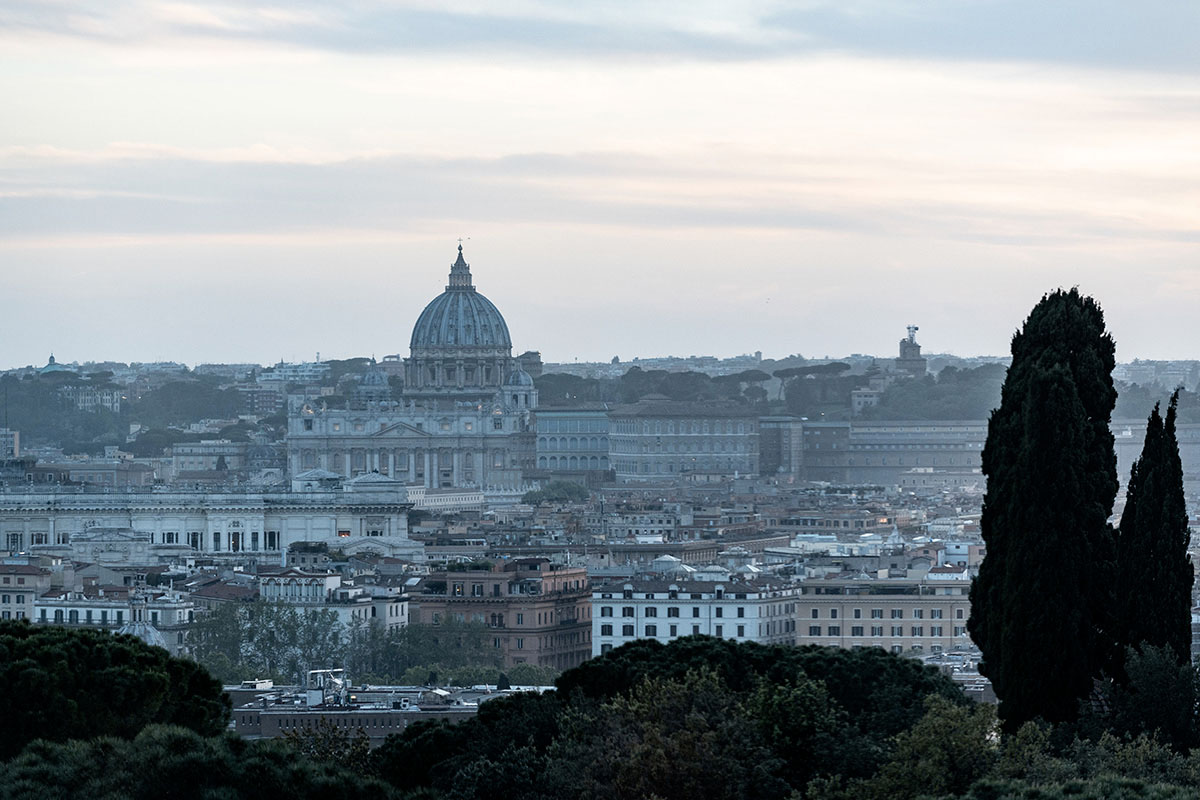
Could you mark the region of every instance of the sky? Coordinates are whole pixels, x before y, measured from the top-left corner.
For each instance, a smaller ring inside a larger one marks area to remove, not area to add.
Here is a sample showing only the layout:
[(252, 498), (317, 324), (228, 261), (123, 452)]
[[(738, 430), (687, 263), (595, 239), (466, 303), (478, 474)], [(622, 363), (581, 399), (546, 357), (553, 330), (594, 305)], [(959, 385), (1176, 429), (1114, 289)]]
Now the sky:
[(764, 357), (893, 354), (907, 324), (917, 324), (925, 352), (998, 356), (1044, 292), (1073, 285), (1100, 300), (1120, 359), (1200, 357), (1200, 4), (1189, 0), (805, 0), (549, 2), (545, 0), (162, 2), (151, 0), (0, 0), (0, 369), (59, 361), (274, 362), (406, 353), (413, 324), (424, 305), (442, 290), (460, 237), (477, 286), (506, 316), (517, 352), (536, 348), (547, 362), (763, 351)]

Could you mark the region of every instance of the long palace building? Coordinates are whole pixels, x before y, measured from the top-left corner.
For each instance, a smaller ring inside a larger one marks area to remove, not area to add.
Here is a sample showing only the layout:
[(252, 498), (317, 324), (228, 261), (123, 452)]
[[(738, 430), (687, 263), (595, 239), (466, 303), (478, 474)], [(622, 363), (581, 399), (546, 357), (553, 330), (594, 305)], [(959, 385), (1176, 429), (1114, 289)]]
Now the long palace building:
[(251, 491), (132, 490), (120, 492), (38, 487), (0, 493), (0, 542), (8, 552), (53, 555), (99, 563), (166, 563), (199, 554), (241, 562), (251, 558), (280, 564), (290, 544), (319, 541), (347, 552), (367, 552), (395, 557), (421, 558), (422, 547), (408, 538), (408, 512), (411, 508), (400, 485), (380, 476), (366, 476), (358, 481), (337, 482), (323, 476), (307, 482), (302, 491), (289, 491), (285, 488)]

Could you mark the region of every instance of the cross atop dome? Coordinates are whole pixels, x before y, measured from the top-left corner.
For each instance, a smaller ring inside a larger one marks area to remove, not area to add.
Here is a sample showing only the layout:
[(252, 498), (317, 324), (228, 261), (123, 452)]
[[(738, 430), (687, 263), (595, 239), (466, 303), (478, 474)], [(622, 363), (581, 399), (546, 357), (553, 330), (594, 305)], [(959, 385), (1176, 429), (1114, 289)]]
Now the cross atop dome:
[(465, 260), (463, 254), (462, 241), (460, 238), (458, 248), (458, 254), (456, 262), (451, 266), (447, 290), (457, 289), (464, 290), (473, 290), (469, 268), (469, 264)]

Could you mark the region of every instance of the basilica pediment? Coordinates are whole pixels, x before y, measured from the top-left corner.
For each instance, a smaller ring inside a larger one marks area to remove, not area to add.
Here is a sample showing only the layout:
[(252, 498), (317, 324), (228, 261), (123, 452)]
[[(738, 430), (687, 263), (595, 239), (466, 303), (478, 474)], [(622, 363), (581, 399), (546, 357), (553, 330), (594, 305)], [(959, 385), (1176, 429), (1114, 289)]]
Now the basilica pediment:
[(428, 438), (432, 433), (404, 422), (396, 422), (371, 433), (371, 437), (378, 437), (385, 436), (392, 437), (399, 435), (403, 438)]

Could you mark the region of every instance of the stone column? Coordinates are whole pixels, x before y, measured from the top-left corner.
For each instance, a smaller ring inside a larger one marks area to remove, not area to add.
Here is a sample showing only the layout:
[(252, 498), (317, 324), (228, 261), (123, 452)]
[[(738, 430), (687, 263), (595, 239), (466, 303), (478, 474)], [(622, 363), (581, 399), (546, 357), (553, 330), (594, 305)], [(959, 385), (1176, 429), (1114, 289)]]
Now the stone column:
[(426, 487), (428, 488), (434, 485), (431, 481), (432, 477), (431, 466), (431, 457), (429, 449), (424, 450), (424, 482)]

